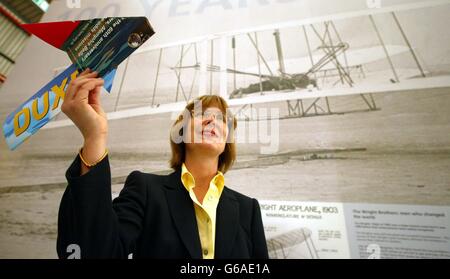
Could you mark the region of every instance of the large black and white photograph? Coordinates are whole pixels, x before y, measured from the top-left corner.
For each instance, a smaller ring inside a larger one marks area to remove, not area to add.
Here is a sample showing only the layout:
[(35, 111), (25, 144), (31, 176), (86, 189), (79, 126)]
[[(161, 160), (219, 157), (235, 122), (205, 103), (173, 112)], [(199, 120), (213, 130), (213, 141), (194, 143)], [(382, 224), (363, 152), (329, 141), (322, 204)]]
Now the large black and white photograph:
[[(437, 212), (450, 212), (450, 35), (450, 0), (386, 0), (374, 1), (294, 0), (288, 1), (266, 0), (177, 1), (173, 0), (81, 1), (79, 7), (68, 5), (66, 0), (50, 1), (46, 10), (33, 6), (39, 16), (34, 18), (18, 3), (31, 1), (1, 0), (0, 8), (0, 117), (2, 124), (10, 113), (50, 80), (62, 73), (71, 63), (64, 52), (51, 50), (43, 41), (19, 28), (18, 24), (112, 17), (146, 16), (157, 33), (118, 66), (111, 92), (101, 91), (101, 100), (109, 125), (108, 146), (111, 180), (112, 198), (118, 197), (130, 173), (135, 170), (166, 176), (172, 172), (169, 162), (171, 155), (170, 129), (188, 103), (203, 95), (218, 95), (228, 103), (229, 110), (236, 118), (236, 160), (225, 176), (225, 186), (259, 200), (270, 258), (333, 258), (370, 257), (365, 248), (348, 243), (356, 239), (349, 228), (352, 204), (373, 206), (380, 210), (385, 206), (400, 211), (403, 206), (410, 212), (430, 207)], [(83, 137), (70, 119), (62, 112), (14, 151), (9, 150), (5, 140), (0, 140), (0, 258), (57, 258), (56, 244), (60, 203), (67, 185), (66, 173), (83, 144)], [(318, 221), (271, 217), (266, 214), (270, 204), (304, 204), (330, 205), (339, 209), (339, 214)], [(449, 257), (450, 239), (442, 237), (442, 251), (425, 257)], [(407, 257), (411, 254), (384, 254), (380, 257)]]

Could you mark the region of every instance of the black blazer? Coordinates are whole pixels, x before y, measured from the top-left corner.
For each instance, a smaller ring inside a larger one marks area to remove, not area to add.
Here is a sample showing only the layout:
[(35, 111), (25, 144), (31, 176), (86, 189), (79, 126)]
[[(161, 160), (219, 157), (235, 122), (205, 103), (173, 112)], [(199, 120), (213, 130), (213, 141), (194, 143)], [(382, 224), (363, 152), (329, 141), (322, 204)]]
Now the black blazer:
[[(80, 248), (81, 258), (127, 258), (131, 252), (134, 258), (202, 258), (201, 246), (193, 203), (181, 180), (181, 169), (169, 175), (157, 175), (133, 171), (127, 178), (123, 189), (118, 197), (111, 202), (111, 177), (108, 156), (83, 176), (80, 176), (80, 159), (78, 155), (66, 173), (68, 184), (61, 201), (58, 219), (57, 253), (60, 258), (66, 258), (74, 252), (68, 246), (75, 243)], [(250, 198), (228, 188), (224, 187), (217, 209), (215, 252), (215, 258), (268, 258), (268, 253), (258, 200)]]

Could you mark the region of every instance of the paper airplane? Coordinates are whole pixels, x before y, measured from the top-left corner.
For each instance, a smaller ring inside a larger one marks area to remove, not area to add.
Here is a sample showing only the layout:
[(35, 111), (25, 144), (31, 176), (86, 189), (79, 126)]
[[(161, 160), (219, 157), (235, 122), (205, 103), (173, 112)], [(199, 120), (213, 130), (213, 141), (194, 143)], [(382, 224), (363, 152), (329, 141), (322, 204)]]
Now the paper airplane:
[(111, 91), (113, 82), (118, 65), (130, 55), (155, 33), (146, 17), (111, 17), (100, 19), (30, 24), (24, 24), (23, 28), (54, 47), (66, 52), (73, 64), (42, 88), (34, 95), (7, 117), (3, 125), (3, 132), (9, 147), (12, 151), (46, 124), (58, 114), (62, 105), (67, 87), (71, 81), (77, 77), (78, 73), (88, 68), (99, 73), (99, 77), (105, 80), (104, 87), (107, 92)]

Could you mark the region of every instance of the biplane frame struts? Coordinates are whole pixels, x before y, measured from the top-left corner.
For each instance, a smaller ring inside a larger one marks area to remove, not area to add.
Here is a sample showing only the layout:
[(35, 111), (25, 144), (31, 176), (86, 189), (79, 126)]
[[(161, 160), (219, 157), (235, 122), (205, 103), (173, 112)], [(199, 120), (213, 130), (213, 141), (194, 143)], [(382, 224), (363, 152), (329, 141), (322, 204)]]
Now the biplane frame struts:
[(306, 255), (303, 255), (307, 258), (314, 259), (320, 259), (318, 251), (311, 237), (312, 233), (310, 229), (306, 228), (298, 228), (267, 239), (267, 243), (270, 259), (284, 259), (293, 258), (290, 255), (292, 249), (297, 249), (297, 253), (299, 252), (297, 247), (302, 245), (306, 246)]
[[(321, 43), (318, 48), (324, 52), (324, 56), (315, 63), (311, 50), (311, 46), (306, 27), (302, 26), (305, 37), (305, 40), (308, 51), (309, 58), (311, 62), (311, 67), (304, 75), (313, 75), (316, 82), (316, 88), (319, 79), (322, 79), (322, 84), (325, 84), (326, 80), (337, 76), (338, 78), (333, 84), (333, 86), (339, 82), (344, 85), (353, 86), (354, 82), (351, 76), (351, 70), (359, 71), (359, 77), (366, 77), (362, 65), (350, 66), (348, 64), (346, 53), (350, 45), (342, 41), (335, 25), (331, 20), (324, 23), (324, 35), (320, 34), (315, 26), (311, 24), (310, 27)], [(371, 93), (360, 95), (368, 109), (349, 110), (336, 112), (331, 109), (330, 101), (328, 97), (323, 97), (316, 98), (305, 108), (306, 101), (300, 99), (286, 101), (287, 105), (288, 115), (280, 118), (282, 119), (289, 118), (306, 117), (326, 115), (337, 115), (356, 112), (365, 112), (379, 110)], [(262, 60), (268, 71), (273, 75), (273, 73), (260, 50), (257, 41), (257, 33), (254, 39), (248, 34), (250, 40), (257, 51), (258, 65), (258, 75), (260, 79), (260, 94), (263, 95), (262, 84), (262, 75), (260, 69), (260, 60)], [(274, 33), (280, 72), (281, 76), (289, 76), (286, 72), (281, 44), (280, 32), (277, 28)], [(238, 109), (237, 114), (241, 119), (248, 120), (253, 120), (253, 113), (246, 113), (247, 110), (253, 110), (252, 104), (246, 104)], [(337, 57), (342, 54), (346, 65), (344, 67)], [(321, 69), (325, 66), (331, 63), (336, 67), (333, 69)], [(338, 39), (337, 43), (333, 41), (331, 31)], [(209, 71), (218, 70), (218, 67), (209, 67)], [(244, 72), (234, 71), (234, 74)], [(324, 100), (323, 104), (319, 103)]]
[[(139, 59), (132, 59), (126, 63), (113, 109), (108, 112), (108, 118), (115, 119), (172, 112), (177, 111), (197, 95), (211, 94), (220, 87), (220, 95), (227, 98), (231, 107), (238, 110), (245, 120), (254, 118), (246, 112), (258, 104), (276, 103), (287, 106), (286, 115), (280, 115), (280, 119), (330, 115), (358, 112), (370, 112), (380, 110), (380, 105), (376, 103), (375, 94), (390, 94), (396, 92), (414, 92), (418, 90), (446, 88), (450, 87), (450, 74), (439, 70), (438, 65), (428, 65), (426, 60), (408, 37), (408, 29), (402, 25), (403, 15), (407, 21), (409, 11), (444, 7), (448, 7), (450, 2), (445, 0), (431, 0), (426, 2), (394, 5), (370, 10), (363, 10), (314, 18), (301, 19), (215, 34), (210, 34), (160, 45), (153, 45), (139, 51), (135, 55), (154, 55), (155, 67), (151, 65), (147, 70), (153, 71), (148, 86), (144, 85), (150, 101), (139, 106), (135, 103), (129, 105), (133, 108), (120, 108), (126, 89), (123, 82), (130, 77), (126, 74)], [(363, 24), (369, 41), (358, 48), (352, 40), (341, 37), (343, 30), (337, 23), (356, 18)], [(45, 128), (63, 127), (71, 124), (65, 119), (48, 124)], [(382, 34), (381, 18), (385, 24), (392, 24), (391, 34)], [(332, 97), (357, 97), (342, 102)], [(292, 49), (301, 50), (302, 54), (293, 53)], [(394, 37), (398, 43), (389, 43)], [(282, 50), (288, 42), (290, 47)], [(408, 62), (410, 56), (413, 63)]]

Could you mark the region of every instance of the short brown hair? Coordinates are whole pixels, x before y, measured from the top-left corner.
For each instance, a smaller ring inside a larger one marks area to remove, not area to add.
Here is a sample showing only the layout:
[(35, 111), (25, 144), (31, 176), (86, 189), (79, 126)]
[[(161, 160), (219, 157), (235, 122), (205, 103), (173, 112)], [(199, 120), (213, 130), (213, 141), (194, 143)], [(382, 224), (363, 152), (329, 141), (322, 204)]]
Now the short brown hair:
[(185, 161), (186, 146), (184, 141), (177, 143), (173, 141), (173, 135), (183, 135), (183, 128), (185, 123), (183, 123), (185, 113), (193, 114), (195, 103), (200, 101), (203, 109), (204, 110), (209, 107), (216, 106), (220, 109), (227, 120), (226, 123), (228, 127), (228, 136), (224, 151), (219, 155), (218, 170), (225, 174), (231, 167), (236, 159), (236, 147), (234, 139), (234, 131), (237, 126), (237, 120), (231, 113), (227, 112), (228, 106), (227, 102), (221, 97), (217, 95), (204, 95), (187, 104), (183, 113), (179, 115), (179, 116), (172, 126), (171, 131), (170, 141), (172, 156), (169, 162), (172, 169), (179, 170)]

